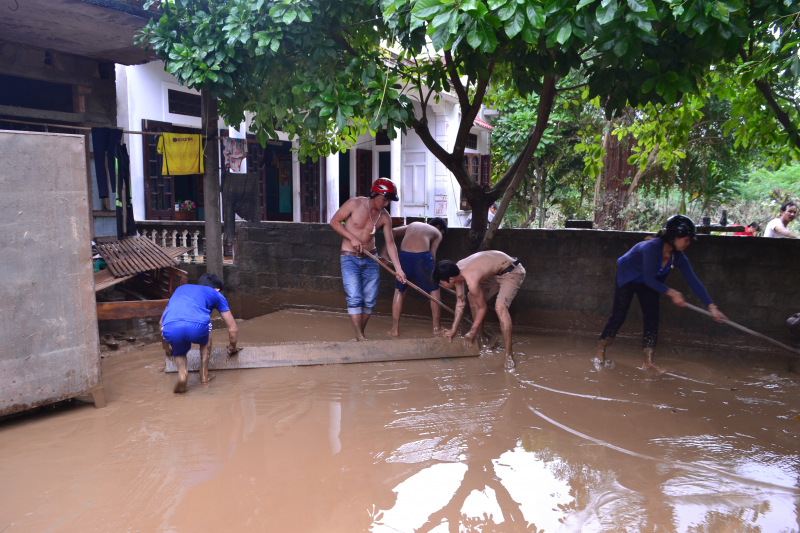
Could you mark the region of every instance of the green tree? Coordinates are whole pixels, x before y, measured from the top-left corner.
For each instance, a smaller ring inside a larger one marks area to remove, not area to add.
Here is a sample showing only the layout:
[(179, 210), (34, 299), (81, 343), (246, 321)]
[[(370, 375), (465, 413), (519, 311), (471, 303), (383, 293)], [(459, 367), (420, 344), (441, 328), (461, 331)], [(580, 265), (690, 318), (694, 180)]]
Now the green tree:
[[(509, 207), (509, 213), (519, 218), (518, 227), (527, 228), (534, 224), (543, 227), (548, 208), (557, 205), (562, 206), (562, 212), (581, 213), (591, 185), (584, 173), (584, 165), (580, 154), (575, 151), (575, 146), (581, 141), (577, 134), (580, 129), (599, 119), (599, 115), (594, 108), (581, 101), (577, 90), (560, 93), (550, 120), (532, 160), (524, 173), (521, 183)], [(538, 99), (535, 95), (527, 99), (513, 98), (504, 107), (504, 111), (494, 123), (492, 135), (492, 150), (496, 180), (504, 175), (509, 165), (513, 164), (526, 144), (530, 125), (535, 122)]]
[[(429, 150), (453, 173), (473, 208), (472, 242), (486, 248), (536, 151), (550, 119), (560, 81), (576, 69), (585, 69), (590, 97), (600, 96), (604, 110), (611, 115), (630, 105), (653, 103), (673, 104), (685, 93), (692, 93), (710, 65), (734, 57), (747, 33), (749, 21), (738, 0), (623, 0), (384, 0), (380, 6), (373, 0), (176, 0), (159, 4), (164, 16), (147, 24), (139, 40), (165, 60), (167, 70), (189, 87), (203, 88), (220, 99), (221, 114), (230, 124), (242, 121), (245, 110), (254, 114), (253, 129), (263, 143), (279, 129), (300, 140), (300, 157), (325, 155), (350, 146), (361, 132), (386, 126), (389, 136), (412, 127)], [(525, 96), (536, 93), (539, 98), (535, 122), (531, 126), (525, 146), (503, 176), (489, 188), (478, 187), (462, 164), (469, 132), (490, 86)], [(429, 129), (428, 105), (442, 91), (454, 91), (460, 105), (461, 119), (452, 148), (439, 146)], [(508, 190), (493, 225), (485, 232), (487, 207)]]
[(738, 142), (749, 148), (759, 147), (767, 157), (767, 163), (776, 167), (800, 159), (800, 28), (800, 2), (796, 0), (753, 0), (745, 5), (750, 23), (746, 41), (738, 48), (736, 57), (720, 65), (718, 71), (712, 74), (715, 91), (720, 98), (732, 102), (731, 118), (726, 125), (726, 130), (733, 131)]

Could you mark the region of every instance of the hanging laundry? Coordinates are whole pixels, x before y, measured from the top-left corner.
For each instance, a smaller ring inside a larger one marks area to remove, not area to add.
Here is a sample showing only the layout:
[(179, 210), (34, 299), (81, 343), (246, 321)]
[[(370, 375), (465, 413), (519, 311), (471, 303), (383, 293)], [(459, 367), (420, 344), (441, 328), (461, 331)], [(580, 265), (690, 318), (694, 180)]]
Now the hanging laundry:
[(242, 173), (241, 166), (242, 162), (247, 154), (247, 145), (245, 139), (237, 139), (227, 137), (223, 139), (223, 153), (225, 156), (230, 172), (235, 173)]
[(157, 152), (163, 154), (162, 169), (162, 174), (168, 176), (196, 174), (202, 174), (204, 170), (202, 140), (201, 135), (195, 134), (171, 133), (162, 133), (158, 141)]
[[(115, 193), (116, 179), (116, 161), (115, 157), (116, 153), (116, 146), (118, 146), (122, 138), (122, 130), (113, 128), (103, 128), (93, 127), (91, 130), (93, 152), (99, 198), (109, 198), (109, 176), (110, 180), (111, 191)], [(108, 174), (106, 171), (106, 160), (108, 163)]]
[(258, 191), (259, 173), (240, 174), (236, 175), (227, 172), (223, 182), (222, 194), (225, 240), (225, 245), (232, 245), (235, 234), (235, 219), (237, 214), (246, 221), (253, 222), (259, 222), (261, 218), (261, 210), (258, 202), (259, 196)]
[(126, 236), (135, 236), (137, 232), (135, 225), (131, 195), (130, 172), (130, 162), (126, 144), (116, 146), (117, 172), (116, 197), (116, 214), (117, 236), (120, 241)]

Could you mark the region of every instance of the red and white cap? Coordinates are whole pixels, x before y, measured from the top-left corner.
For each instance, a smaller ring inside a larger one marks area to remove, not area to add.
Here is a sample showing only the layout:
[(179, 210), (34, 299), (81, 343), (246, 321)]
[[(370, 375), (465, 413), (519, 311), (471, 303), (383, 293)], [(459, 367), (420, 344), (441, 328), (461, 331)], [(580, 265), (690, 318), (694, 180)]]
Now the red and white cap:
[(399, 201), (399, 198), (397, 194), (397, 188), (394, 182), (387, 178), (379, 178), (372, 184), (371, 191), (372, 192), (382, 195), (388, 199), (394, 201)]

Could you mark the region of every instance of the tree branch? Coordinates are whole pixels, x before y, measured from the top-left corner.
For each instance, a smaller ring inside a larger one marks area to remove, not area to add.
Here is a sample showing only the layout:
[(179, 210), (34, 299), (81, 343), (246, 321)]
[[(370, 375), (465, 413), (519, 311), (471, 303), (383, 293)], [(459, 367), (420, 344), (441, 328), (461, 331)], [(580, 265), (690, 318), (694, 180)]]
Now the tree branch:
[(556, 91), (557, 78), (545, 76), (537, 110), (537, 119), (534, 127), (530, 134), (526, 147), (509, 170), (497, 184), (492, 188), (492, 192), (503, 190), (501, 184), (506, 181), (503, 197), (495, 215), (480, 245), (479, 250), (486, 250), (490, 244), (496, 232), (508, 206), (526, 172), (545, 130), (549, 122), (549, 118), (553, 108)]
[(757, 89), (761, 92), (768, 104), (775, 114), (776, 118), (786, 131), (795, 147), (800, 149), (800, 136), (787, 113), (782, 109), (775, 99), (769, 85), (764, 80), (754, 80), (753, 82)]
[(569, 87), (559, 88), (558, 87), (557, 92), (562, 92), (579, 88), (586, 86), (590, 83), (589, 82), (585, 82), (574, 86)]
[(630, 197), (638, 185), (643, 175), (651, 168), (655, 161), (657, 155), (660, 150), (659, 144), (656, 144), (650, 152), (645, 167), (639, 169), (631, 181), (627, 194), (623, 208), (626, 206)]
[(451, 51), (445, 49), (445, 65), (451, 85), (455, 91), (462, 109), (467, 109), (470, 105), (468, 94), (460, 79), (457, 74), (457, 70), (453, 60)]

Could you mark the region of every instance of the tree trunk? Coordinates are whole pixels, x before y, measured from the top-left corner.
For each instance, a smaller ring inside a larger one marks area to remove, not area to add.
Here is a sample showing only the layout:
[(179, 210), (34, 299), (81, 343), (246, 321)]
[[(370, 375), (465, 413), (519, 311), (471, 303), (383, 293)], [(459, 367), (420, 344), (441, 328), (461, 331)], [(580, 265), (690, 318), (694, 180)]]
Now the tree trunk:
[(616, 136), (612, 135), (609, 128), (604, 142), (605, 146), (604, 168), (605, 178), (601, 204), (595, 214), (595, 223), (599, 229), (605, 229), (624, 230), (627, 222), (621, 213), (626, 205), (629, 194), (629, 187), (625, 183), (626, 179), (631, 178), (636, 174), (636, 167), (628, 164), (628, 159), (632, 154), (632, 139), (618, 140)]
[[(223, 257), (220, 210), (220, 188), (217, 101), (204, 89), (201, 93), (201, 100), (202, 130), (205, 137), (204, 160), (204, 175), (203, 179), (204, 191), (205, 237), (205, 260), (207, 267), (207, 272), (218, 276), (223, 280)], [(225, 222), (233, 225), (233, 220)]]
[[(534, 156), (535, 151), (549, 123), (549, 118), (553, 108), (558, 77), (544, 76), (543, 85), (539, 97), (539, 103), (537, 109), (537, 119), (534, 126), (530, 131), (526, 145), (522, 152), (511, 166), (506, 174), (490, 191), (497, 194), (504, 189), (503, 197), (493, 220), (480, 243), (479, 250), (482, 251), (488, 248), (509, 204), (529, 166)], [(475, 223), (474, 214), (473, 215), (473, 228)]]

